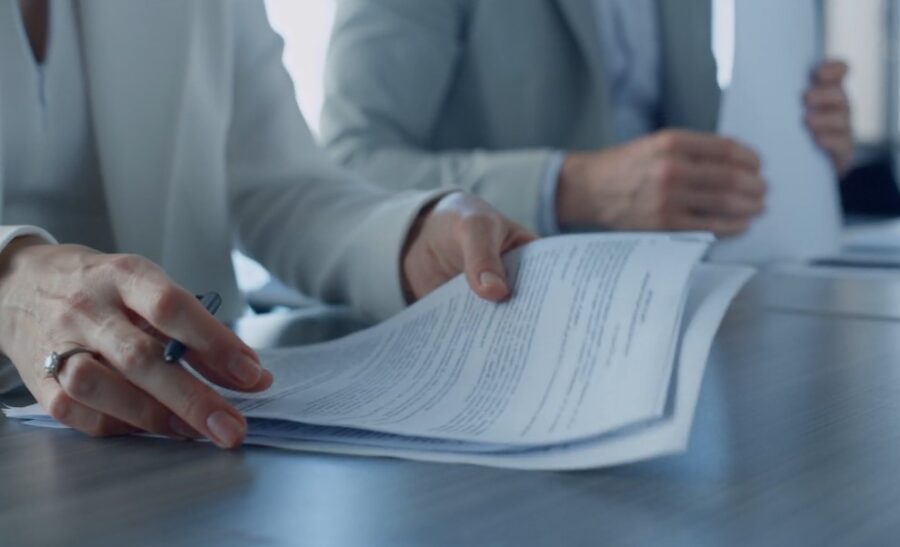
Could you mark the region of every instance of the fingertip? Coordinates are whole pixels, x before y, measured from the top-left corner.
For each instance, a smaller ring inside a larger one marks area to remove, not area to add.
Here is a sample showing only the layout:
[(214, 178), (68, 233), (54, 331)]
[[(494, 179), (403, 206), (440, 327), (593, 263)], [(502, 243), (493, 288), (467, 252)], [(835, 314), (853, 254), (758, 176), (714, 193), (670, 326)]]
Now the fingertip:
[(241, 350), (240, 348), (241, 353), (260, 364), (261, 361), (257, 353), (251, 348), (242, 342), (241, 343)]
[(493, 301), (501, 301), (509, 296), (509, 289), (507, 284), (501, 276), (491, 271), (485, 271), (480, 274), (479, 279), (479, 287), (478, 294), (484, 298)]
[(270, 388), (274, 383), (274, 377), (270, 371), (263, 369), (262, 374), (258, 382), (252, 387), (248, 389), (248, 391), (255, 392), (259, 392), (264, 391)]
[(206, 425), (209, 431), (209, 437), (219, 448), (230, 449), (237, 448), (242, 444), (247, 432), (247, 423), (243, 416), (233, 409), (223, 410), (214, 411), (207, 419)]

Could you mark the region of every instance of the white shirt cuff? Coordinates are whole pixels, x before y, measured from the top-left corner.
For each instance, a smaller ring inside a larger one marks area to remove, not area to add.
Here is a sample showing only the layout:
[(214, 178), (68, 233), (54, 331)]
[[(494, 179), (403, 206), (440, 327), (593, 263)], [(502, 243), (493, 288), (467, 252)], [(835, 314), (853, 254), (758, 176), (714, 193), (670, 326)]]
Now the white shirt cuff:
[(0, 226), (0, 253), (15, 239), (20, 237), (33, 236), (39, 237), (52, 244), (57, 244), (57, 241), (50, 233), (43, 229), (35, 226)]
[(538, 222), (537, 226), (541, 236), (550, 236), (557, 235), (561, 232), (556, 213), (556, 196), (558, 187), (560, 171), (564, 160), (564, 153), (560, 152), (553, 156), (547, 164), (544, 181), (541, 187), (541, 193), (539, 201)]
[[(49, 243), (56, 244), (57, 242), (53, 236), (43, 229), (33, 226), (0, 226), (0, 253), (14, 240), (20, 237), (33, 236), (39, 237), (45, 240)], [(9, 360), (0, 355), (0, 393), (6, 393), (22, 385), (18, 372)]]

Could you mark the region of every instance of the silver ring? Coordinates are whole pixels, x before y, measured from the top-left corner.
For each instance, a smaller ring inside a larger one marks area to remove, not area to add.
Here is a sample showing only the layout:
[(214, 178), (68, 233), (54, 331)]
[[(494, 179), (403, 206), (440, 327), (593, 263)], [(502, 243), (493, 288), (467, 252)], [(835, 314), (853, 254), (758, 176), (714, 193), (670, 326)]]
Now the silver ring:
[(75, 348), (62, 353), (52, 352), (45, 358), (43, 366), (45, 373), (45, 377), (50, 378), (55, 378), (58, 382), (58, 373), (66, 360), (75, 355), (82, 353), (87, 353), (96, 356), (95, 352), (84, 348)]

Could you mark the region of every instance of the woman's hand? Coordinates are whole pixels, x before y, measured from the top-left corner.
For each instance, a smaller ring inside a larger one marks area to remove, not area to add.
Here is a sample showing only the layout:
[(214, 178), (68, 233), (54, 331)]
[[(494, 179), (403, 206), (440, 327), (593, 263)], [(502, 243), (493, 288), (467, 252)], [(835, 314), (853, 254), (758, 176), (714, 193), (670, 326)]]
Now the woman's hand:
[[(272, 375), (263, 370), (255, 353), (206, 311), (193, 295), (175, 285), (157, 266), (140, 257), (128, 255), (105, 255), (80, 246), (48, 245), (33, 237), (16, 240), (0, 254), (0, 348), (13, 362), (28, 389), (56, 420), (94, 437), (145, 431), (177, 438), (207, 437), (222, 448), (238, 447), (246, 433), (246, 420), (227, 401), (181, 366), (163, 361), (164, 341), (170, 337), (181, 341), (189, 348), (184, 359), (204, 377), (224, 388), (258, 392), (272, 385)], [(80, 346), (95, 353), (71, 356), (62, 366), (56, 379), (44, 375), (43, 360), (52, 352), (60, 353)]]
[(464, 272), (467, 280), (474, 292), (483, 298), (494, 301), (500, 301), (508, 297), (510, 293), (501, 255), (536, 238), (527, 230), (506, 218), (480, 199), (464, 193), (453, 193), (441, 199), (430, 209), (422, 213), (411, 231), (403, 258), (404, 285), (409, 299), (414, 300), (422, 297), (457, 275)]

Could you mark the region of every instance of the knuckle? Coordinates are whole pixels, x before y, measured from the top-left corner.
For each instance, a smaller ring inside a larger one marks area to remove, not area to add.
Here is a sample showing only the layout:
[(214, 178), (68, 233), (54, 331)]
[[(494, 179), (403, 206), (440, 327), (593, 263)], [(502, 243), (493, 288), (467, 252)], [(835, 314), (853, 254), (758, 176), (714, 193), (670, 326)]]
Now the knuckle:
[(61, 299), (62, 307), (55, 316), (55, 320), (58, 325), (64, 329), (69, 330), (74, 328), (86, 318), (96, 318), (98, 305), (93, 295), (85, 290), (79, 289)]
[(131, 254), (120, 254), (118, 255), (114, 255), (108, 258), (107, 263), (108, 266), (115, 271), (122, 274), (130, 275), (134, 274), (144, 267), (145, 259), (137, 255)]
[(678, 163), (669, 159), (665, 159), (659, 162), (655, 175), (656, 180), (660, 190), (664, 193), (671, 189), (677, 182), (681, 171)]
[(82, 430), (83, 432), (88, 435), (95, 438), (99, 438), (111, 436), (117, 433), (119, 428), (119, 424), (109, 417), (105, 415), (98, 415), (96, 419), (91, 421), (93, 422)]
[(474, 211), (461, 217), (460, 224), (464, 227), (469, 229), (480, 230), (490, 225), (493, 219), (492, 215), (482, 211)]
[(660, 131), (657, 135), (657, 145), (660, 150), (664, 152), (672, 152), (676, 149), (679, 140), (679, 136), (677, 132), (670, 129)]
[(461, 236), (474, 235), (481, 235), (490, 231), (492, 216), (482, 212), (472, 212), (472, 213), (461, 216), (456, 224), (457, 230), (457, 234)]
[(46, 403), (47, 403), (47, 413), (56, 420), (62, 423), (67, 423), (71, 414), (72, 408), (72, 401), (66, 394), (61, 391), (58, 391), (50, 396)]
[(90, 397), (96, 392), (97, 386), (97, 379), (92, 362), (86, 359), (73, 359), (66, 365), (65, 374), (61, 375), (61, 380), (64, 388), (67, 393), (76, 399), (83, 400)]
[(69, 310), (72, 310), (84, 314), (92, 315), (96, 307), (95, 297), (87, 291), (82, 289), (76, 291), (66, 297), (66, 304)]
[(722, 182), (723, 188), (727, 191), (726, 196), (737, 190), (741, 187), (742, 177), (740, 171), (734, 168), (729, 168), (723, 173)]
[(725, 157), (732, 161), (740, 157), (743, 147), (735, 140), (731, 138), (725, 138), (723, 145), (724, 149)]
[(744, 212), (744, 208), (742, 206), (740, 201), (729, 196), (722, 196), (717, 204), (718, 210), (731, 215), (738, 215)]
[(159, 289), (152, 301), (152, 305), (148, 311), (148, 318), (151, 323), (164, 323), (171, 319), (177, 311), (179, 307), (178, 303), (181, 295), (179, 291), (171, 285), (165, 285)]
[(177, 408), (176, 414), (189, 423), (202, 423), (208, 414), (210, 393), (196, 384), (183, 390)]
[(147, 431), (162, 433), (169, 431), (169, 424), (168, 422), (169, 412), (155, 405), (143, 405), (138, 411), (137, 420), (140, 427)]
[(62, 329), (67, 331), (72, 330), (77, 326), (81, 317), (80, 313), (74, 309), (70, 308), (62, 309), (56, 314), (55, 319), (56, 322)]
[(158, 352), (157, 344), (148, 338), (134, 338), (124, 340), (120, 342), (117, 354), (118, 367), (129, 377), (140, 376), (155, 364), (154, 352)]

